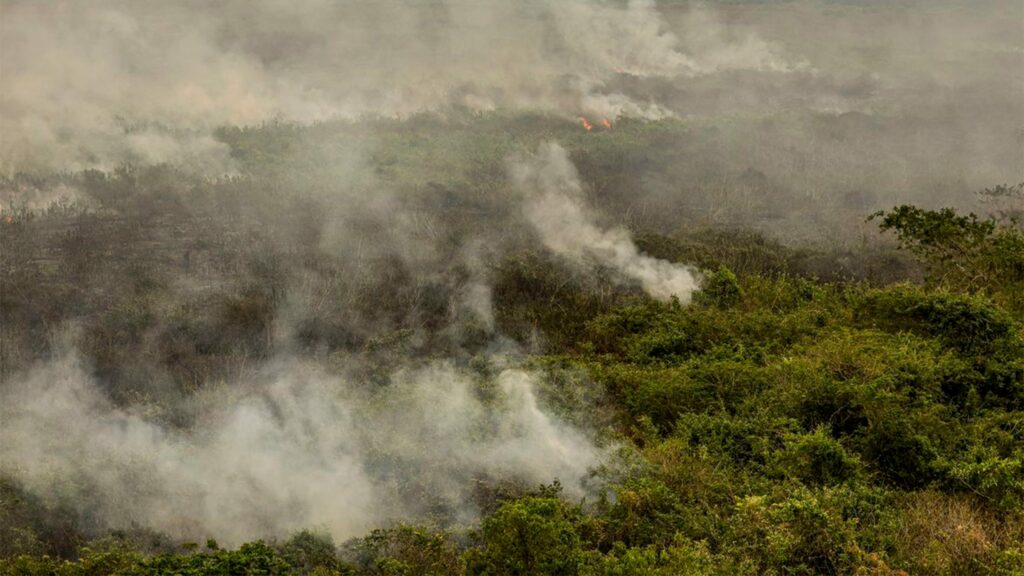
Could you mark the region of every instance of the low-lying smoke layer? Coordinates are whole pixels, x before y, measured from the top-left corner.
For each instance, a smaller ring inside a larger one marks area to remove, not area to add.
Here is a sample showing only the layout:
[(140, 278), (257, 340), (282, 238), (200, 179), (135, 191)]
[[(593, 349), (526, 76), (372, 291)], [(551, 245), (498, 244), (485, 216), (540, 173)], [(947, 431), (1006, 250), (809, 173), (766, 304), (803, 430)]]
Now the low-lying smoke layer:
[(194, 401), (195, 425), (185, 430), (160, 423), (160, 414), (146, 414), (146, 403), (130, 409), (116, 407), (103, 395), (72, 354), (13, 379), (0, 393), (0, 470), (49, 502), (67, 503), (98, 524), (112, 527), (145, 526), (179, 537), (215, 536), (226, 541), (287, 535), (290, 531), (315, 526), (327, 528), (337, 538), (349, 538), (396, 519), (410, 520), (444, 508), (451, 521), (470, 521), (476, 514), (471, 498), (478, 481), (514, 480), (534, 485), (559, 479), (573, 498), (584, 495), (587, 472), (599, 462), (600, 451), (585, 434), (543, 411), (534, 392), (534, 375), (510, 368), (489, 381), (476, 378), (444, 362), (395, 372), (388, 386), (373, 392), (294, 361), (266, 368), (259, 381), (202, 392)]
[(524, 198), (523, 209), (526, 218), (534, 227), (547, 247), (555, 253), (579, 262), (593, 260), (639, 282), (647, 294), (660, 300), (668, 300), (674, 297), (685, 303), (698, 288), (697, 278), (690, 268), (648, 256), (640, 252), (626, 229), (619, 227), (605, 229), (598, 226), (586, 206), (578, 173), (564, 148), (555, 143), (545, 143), (533, 157), (510, 161), (509, 170), (516, 186)]

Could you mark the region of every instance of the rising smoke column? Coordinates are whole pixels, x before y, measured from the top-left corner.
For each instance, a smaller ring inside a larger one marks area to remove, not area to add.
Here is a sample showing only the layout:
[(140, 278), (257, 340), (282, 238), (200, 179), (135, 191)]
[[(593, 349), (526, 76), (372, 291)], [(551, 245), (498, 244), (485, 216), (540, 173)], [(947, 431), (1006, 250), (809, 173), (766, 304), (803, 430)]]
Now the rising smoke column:
[(659, 300), (668, 300), (675, 296), (682, 302), (689, 302), (692, 292), (698, 289), (698, 281), (694, 271), (689, 267), (654, 258), (640, 252), (627, 230), (621, 227), (603, 229), (597, 225), (585, 202), (579, 176), (566, 151), (556, 143), (545, 143), (533, 157), (509, 161), (509, 171), (515, 185), (524, 198), (523, 209), (525, 216), (539, 234), (546, 247), (560, 255), (578, 261), (594, 261), (617, 270), (626, 276), (640, 282), (646, 293)]

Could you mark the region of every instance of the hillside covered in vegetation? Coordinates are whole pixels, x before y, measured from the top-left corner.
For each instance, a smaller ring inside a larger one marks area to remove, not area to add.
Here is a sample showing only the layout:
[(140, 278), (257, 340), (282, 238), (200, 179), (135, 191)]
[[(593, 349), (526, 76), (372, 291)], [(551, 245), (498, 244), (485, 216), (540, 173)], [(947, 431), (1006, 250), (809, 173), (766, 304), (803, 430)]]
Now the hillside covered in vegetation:
[(0, 576), (200, 575), (491, 576), (917, 576), (1024, 575), (1024, 4), (1016, 0), (715, 0), (172, 0), (0, 0)]
[[(662, 140), (695, 138), (703, 128), (677, 124), (624, 123), (597, 135), (558, 119), (492, 117), (453, 122), (430, 119), (374, 127), (375, 161), (365, 178), (396, 191), (412, 229), (384, 230), (372, 207), (346, 200), (331, 179), (337, 164), (317, 162), (315, 155), (364, 137), (361, 124), (296, 128), (280, 125), (223, 133), (243, 171), (227, 178), (195, 178), (168, 166), (9, 180), (5, 187), (22, 191), (63, 186), (80, 194), (39, 209), (4, 212), (3, 314), (5, 375), (18, 378), (40, 361), (76, 352), (77, 371), (52, 370), (48, 378), (90, 378), (108, 400), (79, 415), (55, 406), (6, 405), (7, 419), (16, 411), (109, 421), (111, 412), (152, 419), (170, 431), (198, 426), (197, 402), (239, 402), (216, 391), (255, 378), (284, 356), (320, 363), (325, 381), (352, 379), (363, 396), (352, 408), (374, 413), (374, 402), (394, 402), (394, 365), (427, 366), (445, 357), (464, 373), (480, 406), (502, 405), (494, 377), (512, 364), (534, 376), (539, 401), (561, 424), (583, 431), (597, 454), (584, 479), (551, 477), (535, 484), (478, 467), (450, 499), (433, 480), (400, 473), (410, 463), (403, 451), (369, 440), (374, 465), (399, 467), (383, 475), (404, 510), (399, 523), (338, 542), (314, 523), (283, 535), (268, 522), (263, 542), (246, 543), (208, 531), (203, 547), (133, 522), (122, 526), (94, 490), (104, 490), (103, 466), (124, 467), (143, 483), (132, 487), (145, 499), (147, 466), (137, 469), (88, 443), (78, 448), (101, 467), (73, 462), (61, 481), (36, 494), (13, 477), (3, 479), (0, 539), (4, 571), (17, 574), (184, 573), (531, 574), (875, 574), (1016, 573), (1024, 556), (1024, 341), (1024, 236), (1019, 225), (1020, 187), (1003, 186), (973, 196), (991, 218), (903, 206), (871, 215), (849, 208), (833, 213), (837, 227), (878, 229), (859, 254), (827, 240), (799, 250), (772, 239), (753, 218), (745, 229), (719, 225), (665, 231), (633, 223), (638, 245), (646, 254), (699, 267), (702, 281), (689, 302), (654, 300), (611, 268), (587, 268), (537, 247), (530, 230), (508, 216), (504, 159), (551, 137), (566, 143), (593, 202), (612, 207), (633, 183), (620, 167), (664, 150)], [(431, 253), (409, 256), (369, 247), (361, 254), (335, 252), (327, 219), (347, 217), (354, 210), (364, 235), (404, 246), (431, 239)], [(476, 277), (488, 279), (493, 317), (470, 314), (459, 303)], [(690, 202), (720, 202), (720, 211), (743, 210), (747, 201), (702, 196), (696, 188)], [(37, 430), (41, 458), (60, 457), (59, 441)], [(469, 258), (461, 256), (470, 236), (491, 239)], [(435, 405), (412, 405), (429, 419), (445, 417)], [(78, 434), (106, 434), (105, 429), (84, 426)], [(497, 138), (506, 125), (527, 126)], [(53, 391), (48, 402), (68, 401)]]

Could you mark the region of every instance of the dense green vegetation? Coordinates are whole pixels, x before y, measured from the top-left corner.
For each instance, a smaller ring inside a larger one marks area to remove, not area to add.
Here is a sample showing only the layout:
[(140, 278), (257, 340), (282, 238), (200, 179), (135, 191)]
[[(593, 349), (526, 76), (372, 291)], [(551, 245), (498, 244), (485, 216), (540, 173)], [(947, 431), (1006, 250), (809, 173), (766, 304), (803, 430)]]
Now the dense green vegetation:
[[(92, 526), (89, 516), (37, 498), (8, 477), (0, 480), (0, 573), (29, 575), (256, 574), (478, 575), (1024, 574), (1024, 231), (1013, 213), (984, 216), (901, 205), (872, 217), (903, 249), (880, 242), (848, 258), (848, 246), (800, 250), (772, 239), (761, 221), (737, 228), (732, 217), (691, 228), (692, 220), (629, 222), (646, 253), (703, 269), (702, 289), (690, 305), (650, 300), (635, 286), (581, 271), (539, 250), (524, 232), (503, 227), (503, 158), (547, 138), (565, 138), (594, 199), (613, 214), (636, 181), (627, 173), (693, 135), (676, 122), (616, 126), (616, 132), (588, 135), (572, 125), (541, 118), (517, 119), (530, 126), (509, 139), (498, 116), (438, 128), (430, 118), (370, 126), (298, 128), (282, 125), (221, 133), (243, 168), (240, 175), (209, 180), (162, 167), (28, 177), (83, 188), (89, 201), (14, 212), (3, 230), (3, 377), (22, 370), (53, 350), (52, 331), (74, 320), (76, 345), (115, 402), (167, 405), (274, 353), (287, 299), (300, 277), (326, 305), (289, 312), (290, 342), (299, 353), (328, 362), (342, 350), (364, 356), (368, 381), (397, 358), (452, 356), (479, 363), (496, 333), (531, 351), (521, 362), (547, 375), (545, 399), (569, 420), (586, 421), (619, 451), (598, 474), (605, 488), (586, 500), (569, 499), (556, 483), (540, 486), (484, 486), (479, 525), (466, 526), (425, 518), (340, 543), (312, 529), (275, 541), (255, 541), (232, 548), (175, 541), (141, 527)], [(350, 139), (375, 139), (369, 153), (374, 174), (345, 182), (357, 194), (385, 182), (416, 205), (443, 205), (439, 262), (458, 252), (465, 238), (482, 232), (498, 247), (483, 257), (493, 287), (495, 325), (491, 331), (459, 315), (448, 304), (472, 271), (456, 259), (428, 278), (390, 254), (372, 254), (359, 278), (346, 273), (353, 264), (312, 231), (332, 201), (331, 161)], [(774, 187), (749, 173), (749, 195), (713, 209), (730, 214), (755, 213)], [(1020, 187), (1000, 187), (985, 197), (1020, 201)], [(711, 192), (690, 196), (689, 216), (715, 200)], [(171, 425), (187, 425), (168, 407), (158, 414)], [(427, 134), (443, 133), (442, 142), (420, 143)], [(310, 192), (300, 199), (281, 192), (295, 188)]]

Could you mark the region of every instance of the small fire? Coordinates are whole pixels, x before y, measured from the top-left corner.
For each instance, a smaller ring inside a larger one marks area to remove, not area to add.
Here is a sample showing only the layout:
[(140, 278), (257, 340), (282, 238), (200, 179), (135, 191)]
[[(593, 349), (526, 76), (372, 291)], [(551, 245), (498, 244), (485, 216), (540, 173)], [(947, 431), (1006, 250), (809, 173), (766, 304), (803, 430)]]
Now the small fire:
[(591, 123), (589, 122), (587, 118), (581, 116), (579, 119), (580, 119), (583, 128), (588, 131), (591, 131), (593, 127)]
[(602, 119), (602, 125), (607, 129), (612, 129), (612, 125), (611, 121), (607, 118), (603, 118), (605, 119)]
[(12, 216), (9, 215), (4, 217), (4, 223), (8, 225), (13, 224), (13, 220), (14, 221)]

